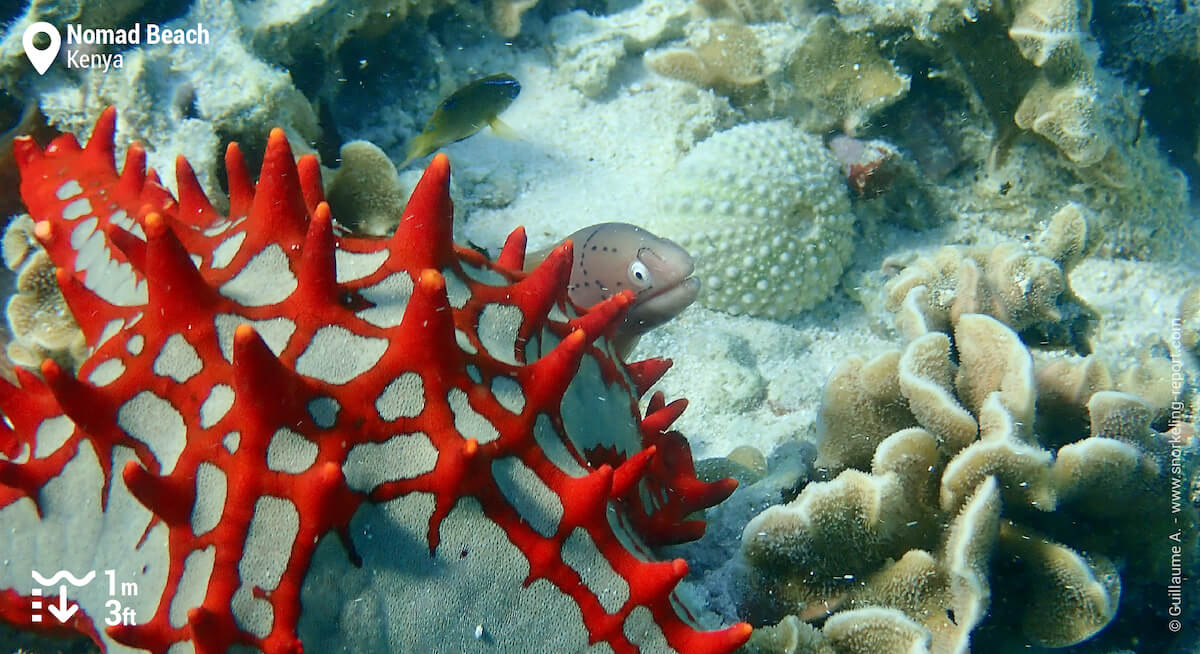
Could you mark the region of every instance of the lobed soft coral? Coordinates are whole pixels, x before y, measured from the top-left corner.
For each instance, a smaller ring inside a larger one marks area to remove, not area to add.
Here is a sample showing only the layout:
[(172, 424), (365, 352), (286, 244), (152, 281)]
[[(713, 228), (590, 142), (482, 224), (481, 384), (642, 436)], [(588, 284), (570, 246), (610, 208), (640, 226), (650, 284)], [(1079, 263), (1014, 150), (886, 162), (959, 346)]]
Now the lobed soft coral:
[(1191, 450), (1171, 452), (1167, 437), (1154, 428), (1155, 412), (1140, 397), (1113, 389), (1112, 377), (1097, 359), (1057, 359), (1038, 365), (1014, 331), (990, 315), (964, 314), (954, 323), (953, 336), (933, 330), (917, 337), (906, 348), (866, 361), (854, 356), (833, 373), (821, 413), (818, 464), (834, 476), (829, 481), (809, 484), (792, 503), (768, 509), (749, 523), (743, 533), (743, 552), (752, 570), (745, 603), (759, 622), (775, 621), (789, 614), (812, 620), (831, 614), (820, 634), (804, 633), (805, 647), (774, 649), (784, 634), (805, 631), (787, 620), (759, 639), (762, 652), (872, 651), (838, 644), (830, 629), (864, 610), (894, 611), (887, 620), (855, 621), (866, 642), (891, 642), (899, 632), (915, 634), (902, 652), (966, 652), (982, 628), (989, 638), (973, 643), (976, 652), (1004, 651), (1027, 646), (1064, 647), (1091, 639), (1114, 620), (1141, 620), (1139, 599), (1121, 604), (1122, 593), (1139, 597), (1160, 581), (1172, 562), (1161, 544), (1170, 536), (1190, 552), (1197, 542), (1197, 517), (1193, 506), (1173, 515), (1165, 489), (1171, 464), (1182, 466), (1187, 477), (1196, 466)]
[[(872, 34), (845, 29), (839, 20), (828, 14), (810, 14), (811, 8), (781, 2), (776, 13), (758, 13), (737, 3), (712, 2), (705, 4), (717, 18), (695, 21), (687, 26), (688, 37), (681, 43), (645, 53), (645, 65), (658, 74), (685, 81), (727, 97), (754, 119), (788, 118), (817, 133), (835, 127), (851, 134), (866, 127), (871, 118), (907, 95), (911, 78), (899, 70)], [(763, 16), (774, 16), (769, 21), (759, 22)]]
[[(1175, 254), (1161, 234), (1170, 232), (1190, 241), (1186, 178), (1169, 161), (1154, 122), (1155, 108), (1138, 87), (1100, 64), (1100, 52), (1092, 33), (1099, 25), (1090, 0), (1024, 0), (1017, 2), (946, 0), (837, 0), (838, 22), (844, 30), (873, 39), (917, 84), (900, 107), (881, 116), (897, 131), (881, 133), (911, 152), (943, 141), (973, 173), (944, 180), (940, 187), (955, 214), (1016, 236), (1033, 230), (1041, 214), (1071, 201), (1084, 203), (1097, 213), (1106, 233), (1102, 246), (1106, 255), (1143, 258)], [(1134, 2), (1097, 5), (1096, 12), (1111, 24), (1113, 12), (1137, 14), (1125, 23), (1133, 30), (1146, 21), (1195, 22), (1195, 9), (1179, 15), (1172, 3)]]
[(946, 330), (958, 323), (960, 315), (982, 313), (995, 317), (1025, 337), (1026, 341), (1046, 346), (1071, 347), (1084, 354), (1091, 350), (1087, 339), (1098, 316), (1070, 290), (1067, 274), (1099, 242), (1095, 216), (1081, 205), (1070, 203), (1051, 216), (1049, 224), (1032, 249), (1018, 242), (1004, 242), (992, 247), (966, 246), (945, 246), (931, 256), (921, 257), (906, 267), (886, 285), (887, 308), (897, 314), (897, 325), (911, 339), (930, 330)]
[(506, 38), (514, 38), (520, 33), (522, 24), (522, 17), (524, 13), (531, 9), (537, 4), (538, 0), (491, 0), (488, 6), (488, 19), (494, 29), (502, 36)]
[(7, 344), (5, 352), (9, 360), (18, 365), (37, 370), (44, 359), (50, 359), (67, 369), (73, 369), (86, 357), (87, 349), (83, 334), (68, 308), (56, 280), (55, 267), (33, 234), (34, 223), (26, 213), (13, 219), (4, 232), (3, 243), (3, 257), (6, 267), (16, 274), (16, 292), (8, 300), (5, 312), (8, 327), (12, 334), (12, 340)]
[(1091, 17), (1091, 0), (1028, 0), (1019, 4), (1009, 30), (1009, 35), (1018, 46), (1024, 56), (1036, 66), (1042, 68), (1052, 63), (1066, 69), (1074, 68), (1085, 69), (1090, 67), (1084, 63), (1088, 55), (1084, 50), (1084, 41), (1088, 38), (1087, 27)]
[(1054, 84), (1044, 77), (1037, 80), (1017, 108), (1014, 119), (1018, 126), (1046, 137), (1072, 162), (1085, 166), (1099, 164), (1110, 151), (1112, 145), (1107, 133), (1097, 129), (1098, 117), (1097, 98), (1101, 91), (1092, 77), (1085, 76), (1059, 85)]
[(861, 32), (849, 32), (843, 29), (832, 16), (826, 15), (817, 19), (811, 26), (804, 41), (794, 54), (785, 75), (796, 95), (793, 101), (810, 115), (809, 122), (823, 126), (836, 125), (852, 135), (873, 114), (903, 98), (909, 90), (910, 78), (897, 70), (894, 64), (881, 54), (879, 46), (871, 35)]
[(712, 23), (693, 47), (668, 49), (645, 53), (645, 64), (656, 73), (688, 82), (733, 98), (745, 100), (761, 91), (766, 73), (766, 64), (762, 50), (753, 31), (741, 23), (729, 20), (719, 20)]

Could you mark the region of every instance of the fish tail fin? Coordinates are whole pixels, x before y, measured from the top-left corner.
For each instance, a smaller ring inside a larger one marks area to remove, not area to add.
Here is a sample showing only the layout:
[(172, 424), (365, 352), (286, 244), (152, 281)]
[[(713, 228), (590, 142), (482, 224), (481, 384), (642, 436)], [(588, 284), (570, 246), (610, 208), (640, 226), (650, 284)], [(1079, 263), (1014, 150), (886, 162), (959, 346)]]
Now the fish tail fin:
[(399, 167), (403, 168), (413, 161), (429, 154), (436, 148), (430, 147), (429, 140), (424, 132), (413, 137), (409, 142), (406, 157)]
[(515, 130), (496, 117), (489, 121), (489, 126), (494, 134), (504, 139), (515, 140), (519, 139), (519, 135), (516, 130)]

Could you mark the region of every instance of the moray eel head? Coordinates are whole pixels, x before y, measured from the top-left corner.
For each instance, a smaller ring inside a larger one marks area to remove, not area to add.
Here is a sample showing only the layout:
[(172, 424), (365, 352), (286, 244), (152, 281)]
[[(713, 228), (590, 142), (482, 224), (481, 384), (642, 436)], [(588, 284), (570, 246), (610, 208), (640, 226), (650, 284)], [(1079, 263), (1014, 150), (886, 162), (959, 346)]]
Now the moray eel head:
[[(660, 237), (632, 224), (611, 222), (593, 225), (573, 233), (569, 238), (574, 243), (574, 259), (568, 290), (570, 300), (578, 307), (585, 310), (621, 291), (632, 290), (635, 294), (635, 300), (614, 337), (617, 352), (623, 358), (630, 352), (641, 334), (672, 319), (695, 301), (700, 290), (700, 281), (692, 276), (695, 266), (691, 255), (679, 245), (668, 239)], [(524, 270), (532, 270), (549, 254), (550, 248), (526, 255)]]
[(636, 298), (617, 336), (631, 341), (641, 334), (668, 321), (694, 302), (700, 289), (700, 281), (692, 276), (695, 266), (689, 253), (671, 240), (659, 237), (639, 227), (624, 223), (602, 223), (582, 229), (570, 237), (575, 245), (575, 258), (568, 292), (572, 301), (581, 307), (588, 308), (613, 295), (628, 289), (634, 291)]

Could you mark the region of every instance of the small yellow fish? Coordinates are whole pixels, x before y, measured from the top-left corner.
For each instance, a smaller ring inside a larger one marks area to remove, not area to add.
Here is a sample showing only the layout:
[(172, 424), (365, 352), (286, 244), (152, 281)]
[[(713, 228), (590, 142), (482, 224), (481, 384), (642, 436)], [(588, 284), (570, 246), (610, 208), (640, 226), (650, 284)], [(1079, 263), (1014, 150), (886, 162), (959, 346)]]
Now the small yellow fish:
[(510, 105), (520, 92), (520, 83), (509, 74), (501, 73), (488, 76), (471, 82), (453, 93), (438, 106), (422, 132), (411, 140), (403, 166), (416, 159), (423, 157), (448, 144), (468, 138), (488, 125), (499, 134), (511, 133), (511, 129), (498, 120), (498, 115)]

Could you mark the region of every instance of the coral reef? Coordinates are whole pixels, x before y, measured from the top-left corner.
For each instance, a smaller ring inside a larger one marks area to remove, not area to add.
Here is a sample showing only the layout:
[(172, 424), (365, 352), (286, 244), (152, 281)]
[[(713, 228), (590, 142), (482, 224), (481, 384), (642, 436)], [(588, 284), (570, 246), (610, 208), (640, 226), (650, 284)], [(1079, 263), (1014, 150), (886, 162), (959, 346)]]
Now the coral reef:
[(71, 595), (81, 612), (69, 625), (108, 649), (251, 651), (462, 652), (547, 650), (727, 654), (749, 638), (747, 624), (704, 632), (675, 588), (688, 571), (684, 560), (656, 561), (648, 547), (698, 538), (705, 526), (690, 516), (728, 496), (735, 482), (697, 480), (686, 439), (668, 428), (684, 408), (654, 393), (643, 416), (637, 400), (670, 366), (659, 358), (626, 365), (613, 357), (607, 336), (634, 298), (622, 292), (579, 316), (564, 302), (573, 249), (559, 246), (534, 272), (523, 274), (524, 231), (515, 231), (496, 262), (452, 242), (448, 159), (436, 155), (419, 183), (395, 232), (385, 239), (336, 234), (314, 155), (295, 158), (282, 129), (271, 132), (257, 184), (236, 144), (226, 151), (230, 210), (223, 216), (209, 202), (185, 159), (177, 160), (178, 201), (145, 172), (145, 151), (131, 144), (121, 173), (114, 168), (115, 110), (107, 110), (84, 148), (66, 134), (42, 150), (29, 138), (15, 142), (22, 193), (65, 299), (87, 339), (88, 356), (75, 375), (48, 361), (38, 375), (17, 369), (18, 384), (0, 383), (0, 519), (12, 537), (0, 540), (0, 616), (30, 628), (31, 569), (85, 570), (102, 561), (142, 591), (124, 599), (138, 622), (101, 629), (108, 589), (94, 584)]
[[(411, 192), (419, 178), (419, 170), (411, 169), (400, 172), (386, 152), (370, 141), (354, 140), (342, 144), (337, 157), (341, 164), (337, 169), (329, 171), (326, 194), (338, 224), (356, 234), (369, 235), (385, 235), (391, 233), (399, 223)], [(505, 168), (499, 169), (465, 162), (457, 171), (450, 190), (459, 215), (466, 214), (479, 207), (495, 207), (510, 204), (517, 193), (515, 171)], [(466, 241), (462, 233), (463, 221), (455, 221), (455, 241)]]
[(804, 3), (781, 2), (777, 0), (696, 0), (710, 15), (727, 18), (744, 23), (756, 23), (772, 21), (785, 21), (788, 17), (789, 10), (796, 8)]
[(1083, 354), (1091, 351), (1088, 337), (1097, 319), (1095, 312), (1069, 289), (1068, 276), (1071, 270), (1097, 243), (1096, 218), (1080, 205), (1068, 204), (1056, 212), (1032, 250), (1017, 242), (1005, 242), (992, 247), (968, 246), (945, 246), (931, 256), (918, 258), (886, 284), (887, 308), (897, 314), (896, 324), (908, 338), (914, 338), (930, 330), (949, 330), (963, 314), (982, 313), (993, 316), (1021, 334), (1026, 342), (1041, 346), (1070, 347)]
[(551, 51), (556, 71), (562, 80), (588, 97), (600, 97), (610, 86), (611, 78), (618, 65), (627, 55), (641, 53), (663, 41), (681, 37), (692, 16), (692, 0), (645, 0), (624, 11), (605, 16), (593, 16), (583, 11), (574, 11), (554, 18), (550, 23)]
[[(230, 62), (243, 61), (296, 69), (297, 75), (315, 78), (305, 82), (331, 96), (343, 63), (337, 58), (345, 45), (355, 39), (374, 40), (409, 24), (423, 25), (434, 14), (451, 9), (464, 20), (487, 26), (505, 38), (515, 37), (520, 31), (522, 14), (537, 4), (535, 0), (490, 0), (486, 3), (445, 0), (385, 0), (365, 4), (334, 0), (301, 0), (297, 2), (268, 0), (232, 3), (221, 0), (197, 0), (188, 13), (192, 25), (198, 19), (211, 29), (217, 27), (213, 42), (221, 40), (236, 41), (244, 52), (228, 48), (221, 56), (237, 55)], [(0, 35), (0, 78), (6, 82), (5, 88), (19, 88), (18, 80), (29, 77), (30, 70), (23, 54), (21, 39), (24, 28), (39, 19), (60, 26), (70, 23), (86, 28), (128, 27), (149, 4), (150, 16), (163, 15), (163, 10), (144, 0), (111, 0), (103, 3), (71, 1), (33, 4)], [(229, 17), (237, 29), (229, 29), (218, 20), (228, 8), (235, 12)], [(168, 65), (175, 72), (182, 71), (177, 56), (172, 55)], [(146, 48), (156, 60), (169, 49)], [(174, 18), (183, 12), (181, 6), (164, 14)], [(143, 48), (113, 48), (124, 53)]]
[(86, 345), (83, 333), (71, 314), (56, 282), (55, 267), (34, 236), (34, 223), (27, 214), (14, 219), (5, 231), (3, 241), (3, 257), (5, 265), (17, 275), (16, 292), (8, 301), (6, 308), (6, 320), (13, 337), (6, 347), (7, 358), (15, 364), (35, 369), (48, 357), (67, 369), (74, 370), (86, 356)]
[[(892, 611), (886, 620), (858, 621), (859, 637), (880, 643), (906, 632), (912, 651), (948, 652), (1001, 651), (1026, 644), (1060, 648), (1092, 638), (1114, 620), (1142, 621), (1138, 601), (1119, 603), (1122, 593), (1137, 597), (1158, 584), (1174, 562), (1160, 542), (1176, 539), (1187, 553), (1195, 550), (1199, 524), (1192, 505), (1173, 515), (1165, 489), (1171, 465), (1195, 468), (1195, 452), (1171, 453), (1166, 436), (1151, 427), (1155, 412), (1140, 397), (1112, 389), (1112, 378), (1098, 359), (1054, 359), (1038, 365), (1012, 329), (988, 315), (964, 314), (954, 324), (953, 337), (934, 330), (918, 336), (904, 349), (866, 361), (853, 356), (832, 375), (822, 409), (818, 464), (836, 477), (808, 485), (793, 502), (765, 510), (745, 527), (742, 550), (753, 569), (745, 601), (756, 621), (775, 621), (787, 614), (810, 619), (832, 614), (822, 631), (837, 651), (870, 651), (836, 646), (840, 626), (859, 610)], [(799, 624), (785, 622), (767, 634), (775, 641), (801, 631)], [(970, 645), (972, 633), (987, 627), (988, 639)], [(1188, 555), (1182, 567), (1191, 570), (1196, 562)]]
[[(787, 118), (814, 132), (836, 127), (853, 134), (875, 114), (903, 98), (909, 89), (909, 78), (881, 53), (879, 45), (869, 35), (845, 30), (835, 18), (827, 14), (803, 19), (804, 31), (782, 20), (746, 24), (742, 9), (709, 7), (719, 18), (686, 24), (687, 39), (644, 54), (645, 64), (656, 73), (685, 81), (727, 97), (753, 119)], [(775, 7), (781, 12), (796, 8), (788, 2)]]
[[(1097, 244), (1096, 254), (1111, 258), (1154, 260), (1179, 259), (1179, 241), (1189, 246), (1198, 240), (1189, 215), (1187, 178), (1168, 164), (1153, 138), (1145, 134), (1137, 141), (1135, 114), (1124, 114), (1121, 122), (1109, 125), (1116, 141), (1126, 144), (1136, 142), (1128, 151), (1128, 170), (1116, 179), (1119, 185), (1115, 187), (1099, 171), (1108, 164), (1103, 163), (1085, 171), (1042, 144), (1021, 138), (1013, 143), (1006, 159), (993, 170), (983, 170), (966, 185), (943, 188), (947, 203), (955, 213), (965, 218), (964, 231), (975, 225), (1017, 237), (1037, 233), (1045, 216), (1070, 202), (1081, 204), (1096, 214), (1098, 231), (1104, 234)], [(1161, 238), (1164, 233), (1177, 234), (1178, 241)]]
[(964, 24), (973, 22), (993, 7), (991, 0), (835, 0), (835, 5), (839, 13), (847, 18), (852, 26), (859, 29), (868, 25), (889, 28), (909, 28), (915, 37), (921, 40), (932, 40)]
[(1045, 78), (1039, 78), (1018, 106), (1014, 117), (1015, 123), (1021, 128), (1035, 132), (1045, 137), (1057, 146), (1059, 150), (1073, 162), (1086, 167), (1100, 163), (1113, 147), (1107, 135), (1097, 128), (1098, 119), (1095, 99), (1099, 93), (1099, 89), (1091, 78), (1074, 80), (1062, 85), (1055, 85)]
[(1196, 55), (1196, 44), (1200, 39), (1200, 6), (1193, 0), (1181, 2), (1177, 0), (1124, 0), (1120, 2), (1097, 1), (1092, 25), (1102, 46), (1102, 61), (1110, 63), (1123, 70), (1130, 70), (1138, 66), (1153, 65), (1173, 57), (1183, 60), (1194, 59)]
[(522, 15), (537, 4), (539, 0), (490, 0), (488, 8), (488, 15), (489, 21), (498, 34), (506, 38), (512, 38), (517, 36), (521, 30)]
[(1015, 125), (1045, 137), (1072, 162), (1083, 167), (1103, 165), (1098, 171), (1115, 187), (1124, 183), (1125, 154), (1116, 148), (1111, 131), (1104, 127), (1110, 116), (1120, 114), (1119, 106), (1105, 107), (1105, 94), (1116, 85), (1098, 72), (1095, 50), (1088, 47), (1091, 0), (1034, 0), (1019, 5), (1008, 32), (1024, 57), (1041, 72), (1017, 107), (1014, 116)]
[(869, 607), (840, 612), (829, 618), (824, 629), (819, 630), (792, 616), (785, 617), (779, 624), (757, 629), (749, 642), (742, 650), (743, 654), (876, 654), (883, 652), (902, 654), (929, 654), (931, 640), (928, 632), (902, 612), (894, 609)]
[[(239, 22), (246, 27), (248, 47), (257, 55), (277, 65), (290, 66), (305, 59), (318, 43), (325, 56), (332, 57), (352, 37), (384, 34), (406, 20), (420, 20), (455, 4), (452, 0), (385, 0), (380, 2), (351, 4), (340, 0), (256, 0), (237, 4)], [(467, 11), (467, 3), (459, 3)]]
[(1200, 285), (1196, 285), (1187, 290), (1181, 298), (1179, 308), (1179, 322), (1182, 345), (1200, 357)]
[(714, 481), (727, 477), (737, 479), (739, 486), (729, 498), (705, 514), (709, 526), (701, 540), (667, 548), (664, 554), (684, 558), (690, 565), (689, 580), (698, 591), (707, 594), (703, 605), (728, 620), (739, 619), (740, 610), (729, 589), (736, 588), (744, 575), (741, 562), (731, 554), (738, 550), (745, 524), (768, 507), (792, 500), (804, 484), (812, 480), (814, 472), (812, 465), (816, 455), (816, 448), (811, 442), (791, 441), (776, 448), (768, 458), (751, 446), (738, 446), (726, 456), (700, 460), (696, 465), (698, 479)]
[[(1145, 629), (1161, 606), (1163, 504), (1149, 492), (1166, 484), (1168, 420), (1196, 402), (1194, 369), (1200, 358), (1200, 292), (1189, 279), (1196, 239), (1181, 160), (1199, 156), (1191, 101), (1178, 103), (1179, 134), (1155, 126), (1172, 71), (1196, 71), (1196, 3), (1155, 0), (550, 0), (384, 0), (357, 5), (346, 0), (110, 0), (106, 21), (206, 22), (220, 48), (124, 48), (125, 68), (102, 74), (55, 68), (39, 79), (12, 48), (23, 18), (0, 28), (0, 77), (25, 113), (0, 108), (0, 143), (45, 119), (81, 137), (106, 102), (118, 104), (117, 154), (144, 152), (179, 200), (173, 205), (149, 174), (117, 181), (96, 155), (37, 155), (87, 165), (40, 190), (43, 252), (29, 222), (11, 232), (19, 294), (9, 302), (10, 356), (26, 367), (56, 361), (0, 389), (0, 523), (34, 534), (0, 546), (0, 557), (20, 565), (88, 565), (61, 538), (79, 532), (146, 590), (136, 604), (144, 629), (104, 631), (102, 597), (80, 597), (81, 613), (112, 650), (158, 638), (151, 649), (289, 649), (459, 652), (551, 650), (677, 652), (729, 651), (746, 629), (702, 633), (746, 616), (762, 625), (746, 652), (919, 652), (1154, 649), (1168, 636)], [(537, 248), (605, 219), (634, 222), (680, 242), (697, 256), (702, 305), (642, 344), (639, 357), (667, 352), (681, 364), (660, 388), (692, 400), (685, 429), (699, 455), (727, 453), (741, 436), (753, 443), (691, 469), (685, 444), (663, 433), (679, 410), (644, 388), (662, 363), (623, 365), (612, 346), (611, 323), (561, 302), (561, 271), (521, 272), (518, 222)], [(455, 200), (457, 222), (447, 226), (446, 192), (418, 193), (435, 211), (404, 212), (418, 169), (398, 174), (390, 159), (443, 95), (465, 80), (505, 70), (529, 90), (512, 111), (517, 141), (483, 138), (450, 147), (456, 179), (430, 172)], [(50, 187), (95, 179), (123, 198), (119, 220), (87, 189), (98, 225), (66, 218)], [(292, 173), (262, 135), (279, 124), (296, 150), (340, 166), (320, 194), (310, 156)], [(187, 271), (187, 253), (202, 276), (196, 309), (173, 300), (147, 273)], [(234, 170), (226, 206), (221, 146), (239, 139), (254, 169), (269, 151), (253, 212), (251, 176)], [(96, 25), (93, 6), (70, 0), (0, 10), (1, 18), (75, 16)], [(727, 488), (731, 476), (743, 486), (708, 512), (704, 538), (663, 550), (659, 542), (699, 536), (696, 510)], [(24, 569), (0, 577), (0, 610), (29, 601)], [(1194, 425), (1182, 423), (1183, 467), (1200, 490)], [(824, 376), (849, 352), (867, 353), (835, 369), (820, 413), (820, 463), (812, 437)], [(387, 389), (424, 415), (379, 419)], [(286, 288), (291, 274), (299, 296), (247, 307), (261, 289)], [(1144, 337), (1151, 323), (1164, 330), (1179, 301), (1179, 342)], [(1089, 352), (1116, 345), (1137, 354), (1111, 367)], [(149, 310), (185, 310), (199, 337)], [(120, 186), (138, 186), (168, 223), (161, 229), (140, 201)], [(173, 176), (175, 152), (186, 153), (200, 182)], [(910, 344), (874, 358), (896, 324)], [(896, 256), (884, 314), (880, 259)], [(460, 232), (500, 261), (448, 244)], [(1185, 365), (1183, 394), (1169, 383), (1172, 362)], [(1188, 514), (1183, 545), (1195, 551), (1195, 518)], [(566, 331), (591, 319), (582, 345)], [(230, 222), (204, 207), (202, 187)], [(309, 274), (324, 251), (334, 263)]]
[(777, 624), (756, 628), (750, 639), (738, 654), (835, 654), (835, 652), (822, 632), (793, 616), (789, 615)]
[(338, 222), (355, 233), (371, 235), (385, 235), (391, 233), (400, 222), (411, 188), (405, 188), (400, 182), (395, 165), (383, 151), (369, 141), (352, 141), (342, 145), (340, 152), (341, 165), (334, 173), (326, 190), (328, 201)]
[[(938, 191), (953, 215), (1016, 236), (1035, 230), (1041, 214), (1075, 201), (1097, 213), (1106, 236), (1100, 250), (1107, 256), (1154, 258), (1177, 252), (1157, 236), (1167, 231), (1189, 237), (1186, 178), (1167, 161), (1166, 149), (1145, 126), (1147, 107), (1137, 81), (1124, 80), (1098, 63), (1098, 50), (1090, 32), (1091, 0), (1034, 0), (1019, 3), (967, 2), (956, 0), (900, 0), (875, 3), (840, 0), (838, 21), (847, 32), (874, 39), (897, 65), (924, 86), (916, 98), (910, 92), (896, 113), (881, 112), (881, 122), (905, 128), (872, 130), (868, 136), (883, 136), (910, 152), (928, 148), (928, 132), (910, 130), (913, 115), (933, 125), (935, 138), (944, 139), (979, 173), (943, 180)], [(944, 106), (942, 117), (929, 117), (933, 103)]]
[(688, 82), (744, 102), (762, 91), (766, 72), (766, 63), (755, 33), (744, 25), (730, 20), (719, 20), (712, 23), (692, 47), (667, 49), (645, 54), (645, 64), (656, 73)]
[[(182, 17), (166, 26), (182, 28), (202, 23), (210, 34), (210, 43), (204, 46), (204, 57), (197, 54), (196, 46), (184, 44), (144, 45), (123, 51), (123, 65), (82, 84), (67, 71), (55, 69), (35, 82), (39, 106), (51, 125), (63, 131), (84, 134), (105, 106), (118, 106), (122, 123), (131, 129), (120, 135), (119, 149), (124, 149), (135, 137), (143, 143), (150, 167), (163, 171), (174, 170), (174, 157), (181, 152), (189, 158), (203, 187), (214, 196), (220, 188), (217, 178), (219, 152), (227, 139), (239, 139), (257, 152), (262, 146), (262, 134), (269, 126), (280, 126), (293, 142), (305, 147), (320, 136), (316, 116), (308, 100), (295, 88), (290, 73), (266, 63), (251, 53), (242, 36), (243, 26), (233, 4), (216, 0), (196, 0)], [(175, 180), (166, 179), (167, 187), (172, 188)]]
[[(961, 169), (924, 192), (862, 207), (861, 220), (873, 215), (921, 230), (945, 220), (893, 220), (888, 215), (948, 214), (960, 219), (965, 234), (975, 223), (1016, 236), (1035, 230), (1044, 213), (1075, 201), (1096, 213), (1106, 241), (1097, 244), (1106, 256), (1153, 258), (1176, 253), (1155, 235), (1171, 231), (1189, 237), (1186, 178), (1170, 164), (1154, 133), (1140, 127), (1146, 117), (1145, 100), (1136, 85), (1098, 64), (1097, 46), (1088, 29), (1092, 3), (1078, 0), (1042, 0), (1014, 3), (913, 0), (865, 3), (842, 0), (833, 12), (824, 11), (792, 28), (768, 2), (741, 10), (741, 3), (708, 2), (703, 5), (718, 22), (746, 21), (737, 44), (756, 42), (756, 47), (727, 48), (724, 53), (751, 52), (735, 64), (702, 55), (699, 49), (715, 20), (706, 18), (684, 27), (689, 38), (645, 55), (649, 68), (719, 92), (751, 120), (788, 119), (815, 133), (835, 128), (864, 140), (883, 138), (905, 156), (934, 147), (927, 140), (945, 140)], [(914, 118), (932, 127), (933, 133), (911, 129)], [(929, 170), (916, 169), (915, 180), (928, 179)], [(932, 102), (942, 106), (942, 115), (928, 111)], [(914, 98), (912, 84), (924, 86)], [(724, 74), (723, 68), (748, 74)]]
[(1170, 188), (1168, 179), (1159, 182), (1164, 164), (1161, 153), (1149, 153), (1139, 146), (1140, 137), (1128, 135), (1128, 126), (1140, 124), (1142, 101), (1134, 87), (1098, 66), (1096, 50), (1088, 30), (1092, 9), (1090, 0), (1038, 0), (1021, 4), (1015, 13), (1009, 33), (1021, 52), (1038, 70), (1035, 80), (1016, 108), (1012, 118), (1017, 126), (1046, 138), (1071, 162), (1078, 167), (1081, 177), (1126, 196), (1127, 210), (1141, 213), (1147, 205), (1163, 202), (1137, 189), (1145, 184), (1131, 184), (1132, 170), (1140, 170), (1143, 178)]
[[(915, 15), (912, 10), (929, 2), (879, 3), (882, 7), (867, 7), (860, 3), (837, 3), (844, 13), (861, 16), (873, 25), (910, 28), (919, 39), (945, 38), (956, 64), (945, 71), (963, 83), (988, 109), (1000, 140), (1012, 134), (1007, 120), (1012, 117), (1018, 127), (1040, 134), (1056, 145), (1070, 160), (1084, 167), (1098, 164), (1113, 146), (1104, 121), (1111, 108), (1101, 107), (1103, 100), (1095, 73), (1096, 55), (1086, 44), (1090, 38), (1087, 27), (1091, 14), (1091, 0), (1031, 0), (1018, 3), (996, 3), (934, 2), (942, 12), (933, 12), (928, 16)], [(1005, 50), (1006, 44), (979, 32), (1004, 25), (1009, 38), (1027, 64), (1015, 59)], [(979, 13), (988, 13), (987, 20), (979, 20)], [(1017, 78), (1015, 83), (1001, 79), (1010, 76)], [(947, 12), (958, 9), (957, 16)]]
[(785, 75), (795, 93), (788, 101), (811, 128), (835, 126), (852, 135), (873, 114), (903, 98), (909, 89), (909, 77), (899, 72), (891, 62), (882, 55), (874, 39), (863, 33), (845, 31), (831, 15), (818, 18), (809, 28), (804, 41), (796, 51)]
[(1018, 4), (1008, 33), (1026, 58), (1038, 68), (1045, 68), (1050, 64), (1062, 71), (1074, 70), (1079, 71), (1091, 68), (1083, 42), (1087, 37), (1087, 27), (1091, 18), (1091, 0), (1031, 0)]
[(60, 0), (53, 2), (16, 3), (25, 7), (13, 21), (3, 23), (0, 32), (0, 87), (7, 90), (20, 88), (19, 80), (30, 75), (31, 69), (25, 55), (22, 40), (25, 29), (35, 22), (42, 21), (61, 26), (71, 22), (85, 28), (110, 27), (118, 26), (146, 4), (148, 0), (107, 0), (103, 2), (84, 0)]
[(779, 318), (789, 317), (825, 299), (836, 285), (851, 253), (854, 224), (845, 186), (833, 158), (819, 139), (785, 121), (747, 123), (713, 135), (690, 151), (664, 181), (659, 213), (645, 228), (677, 242), (696, 257), (696, 274), (704, 285), (699, 301), (709, 307), (733, 313)]

